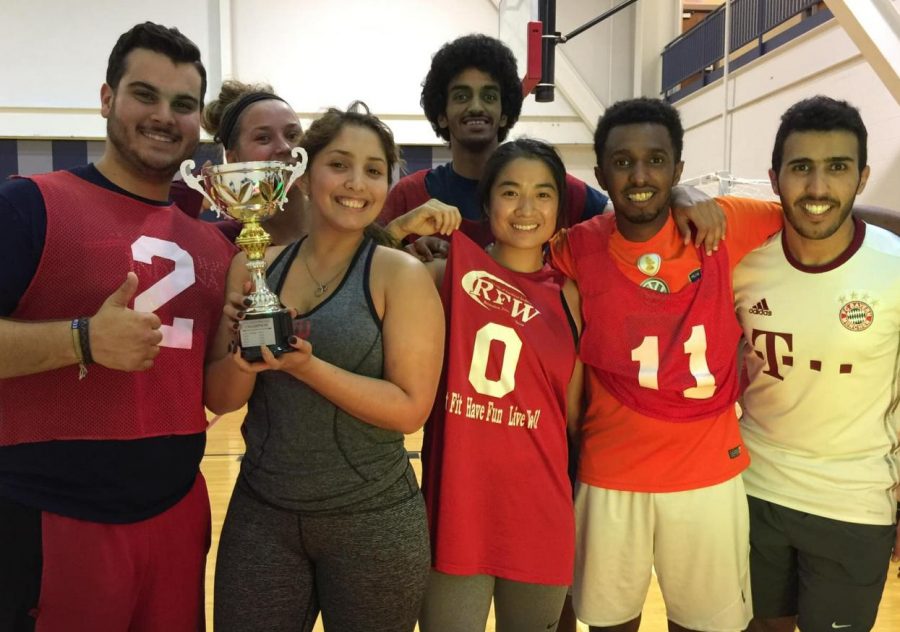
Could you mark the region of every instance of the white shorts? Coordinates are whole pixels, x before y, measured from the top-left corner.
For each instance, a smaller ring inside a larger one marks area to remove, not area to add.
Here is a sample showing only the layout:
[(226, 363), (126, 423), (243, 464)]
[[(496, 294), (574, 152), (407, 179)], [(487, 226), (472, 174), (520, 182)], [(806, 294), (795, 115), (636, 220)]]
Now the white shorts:
[(746, 629), (752, 615), (749, 569), (749, 518), (747, 501), (742, 480), (739, 475), (726, 482), (701, 489), (667, 493), (645, 493), (608, 490), (577, 482), (575, 501), (576, 527), (576, 550), (573, 603), (578, 619), (593, 626), (613, 626), (635, 619), (641, 614), (654, 566), (666, 606), (668, 619), (685, 628), (710, 632), (727, 632)]

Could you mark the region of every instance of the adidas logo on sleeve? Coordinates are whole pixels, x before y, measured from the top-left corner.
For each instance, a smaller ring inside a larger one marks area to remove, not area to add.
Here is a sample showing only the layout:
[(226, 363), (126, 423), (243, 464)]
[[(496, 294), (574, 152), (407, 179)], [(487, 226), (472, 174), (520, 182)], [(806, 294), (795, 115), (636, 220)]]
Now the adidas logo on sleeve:
[(766, 316), (771, 316), (772, 312), (769, 308), (766, 298), (764, 298), (748, 309), (749, 314), (759, 315)]

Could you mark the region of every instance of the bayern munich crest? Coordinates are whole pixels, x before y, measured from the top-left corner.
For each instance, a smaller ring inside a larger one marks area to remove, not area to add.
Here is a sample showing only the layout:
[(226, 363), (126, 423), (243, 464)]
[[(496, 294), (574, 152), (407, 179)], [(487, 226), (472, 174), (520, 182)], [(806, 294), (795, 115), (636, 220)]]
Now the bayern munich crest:
[(863, 331), (870, 327), (874, 319), (874, 313), (870, 305), (862, 301), (857, 300), (853, 300), (844, 304), (839, 313), (839, 319), (842, 325), (847, 329), (851, 331)]

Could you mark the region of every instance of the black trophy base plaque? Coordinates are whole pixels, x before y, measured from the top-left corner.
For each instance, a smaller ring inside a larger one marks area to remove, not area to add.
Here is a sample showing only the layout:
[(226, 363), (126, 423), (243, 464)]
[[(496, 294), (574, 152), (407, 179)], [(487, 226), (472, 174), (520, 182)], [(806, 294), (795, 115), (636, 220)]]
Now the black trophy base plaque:
[(262, 360), (261, 346), (266, 345), (275, 357), (295, 350), (289, 343), (289, 339), (294, 335), (293, 320), (288, 310), (284, 309), (276, 312), (268, 313), (248, 313), (240, 323), (240, 341), (242, 357), (249, 362), (256, 362)]

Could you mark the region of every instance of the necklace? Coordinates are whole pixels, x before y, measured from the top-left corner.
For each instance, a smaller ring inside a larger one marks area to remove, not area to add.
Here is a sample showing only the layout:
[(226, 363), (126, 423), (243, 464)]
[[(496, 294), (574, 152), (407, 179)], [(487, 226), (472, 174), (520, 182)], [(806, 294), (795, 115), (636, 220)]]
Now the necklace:
[(313, 274), (308, 262), (308, 257), (304, 256), (303, 258), (303, 262), (310, 278), (316, 286), (314, 294), (317, 298), (322, 296), (329, 291), (331, 284), (339, 278), (344, 273), (353, 257), (352, 254), (350, 258), (332, 278), (323, 283), (318, 280)]

